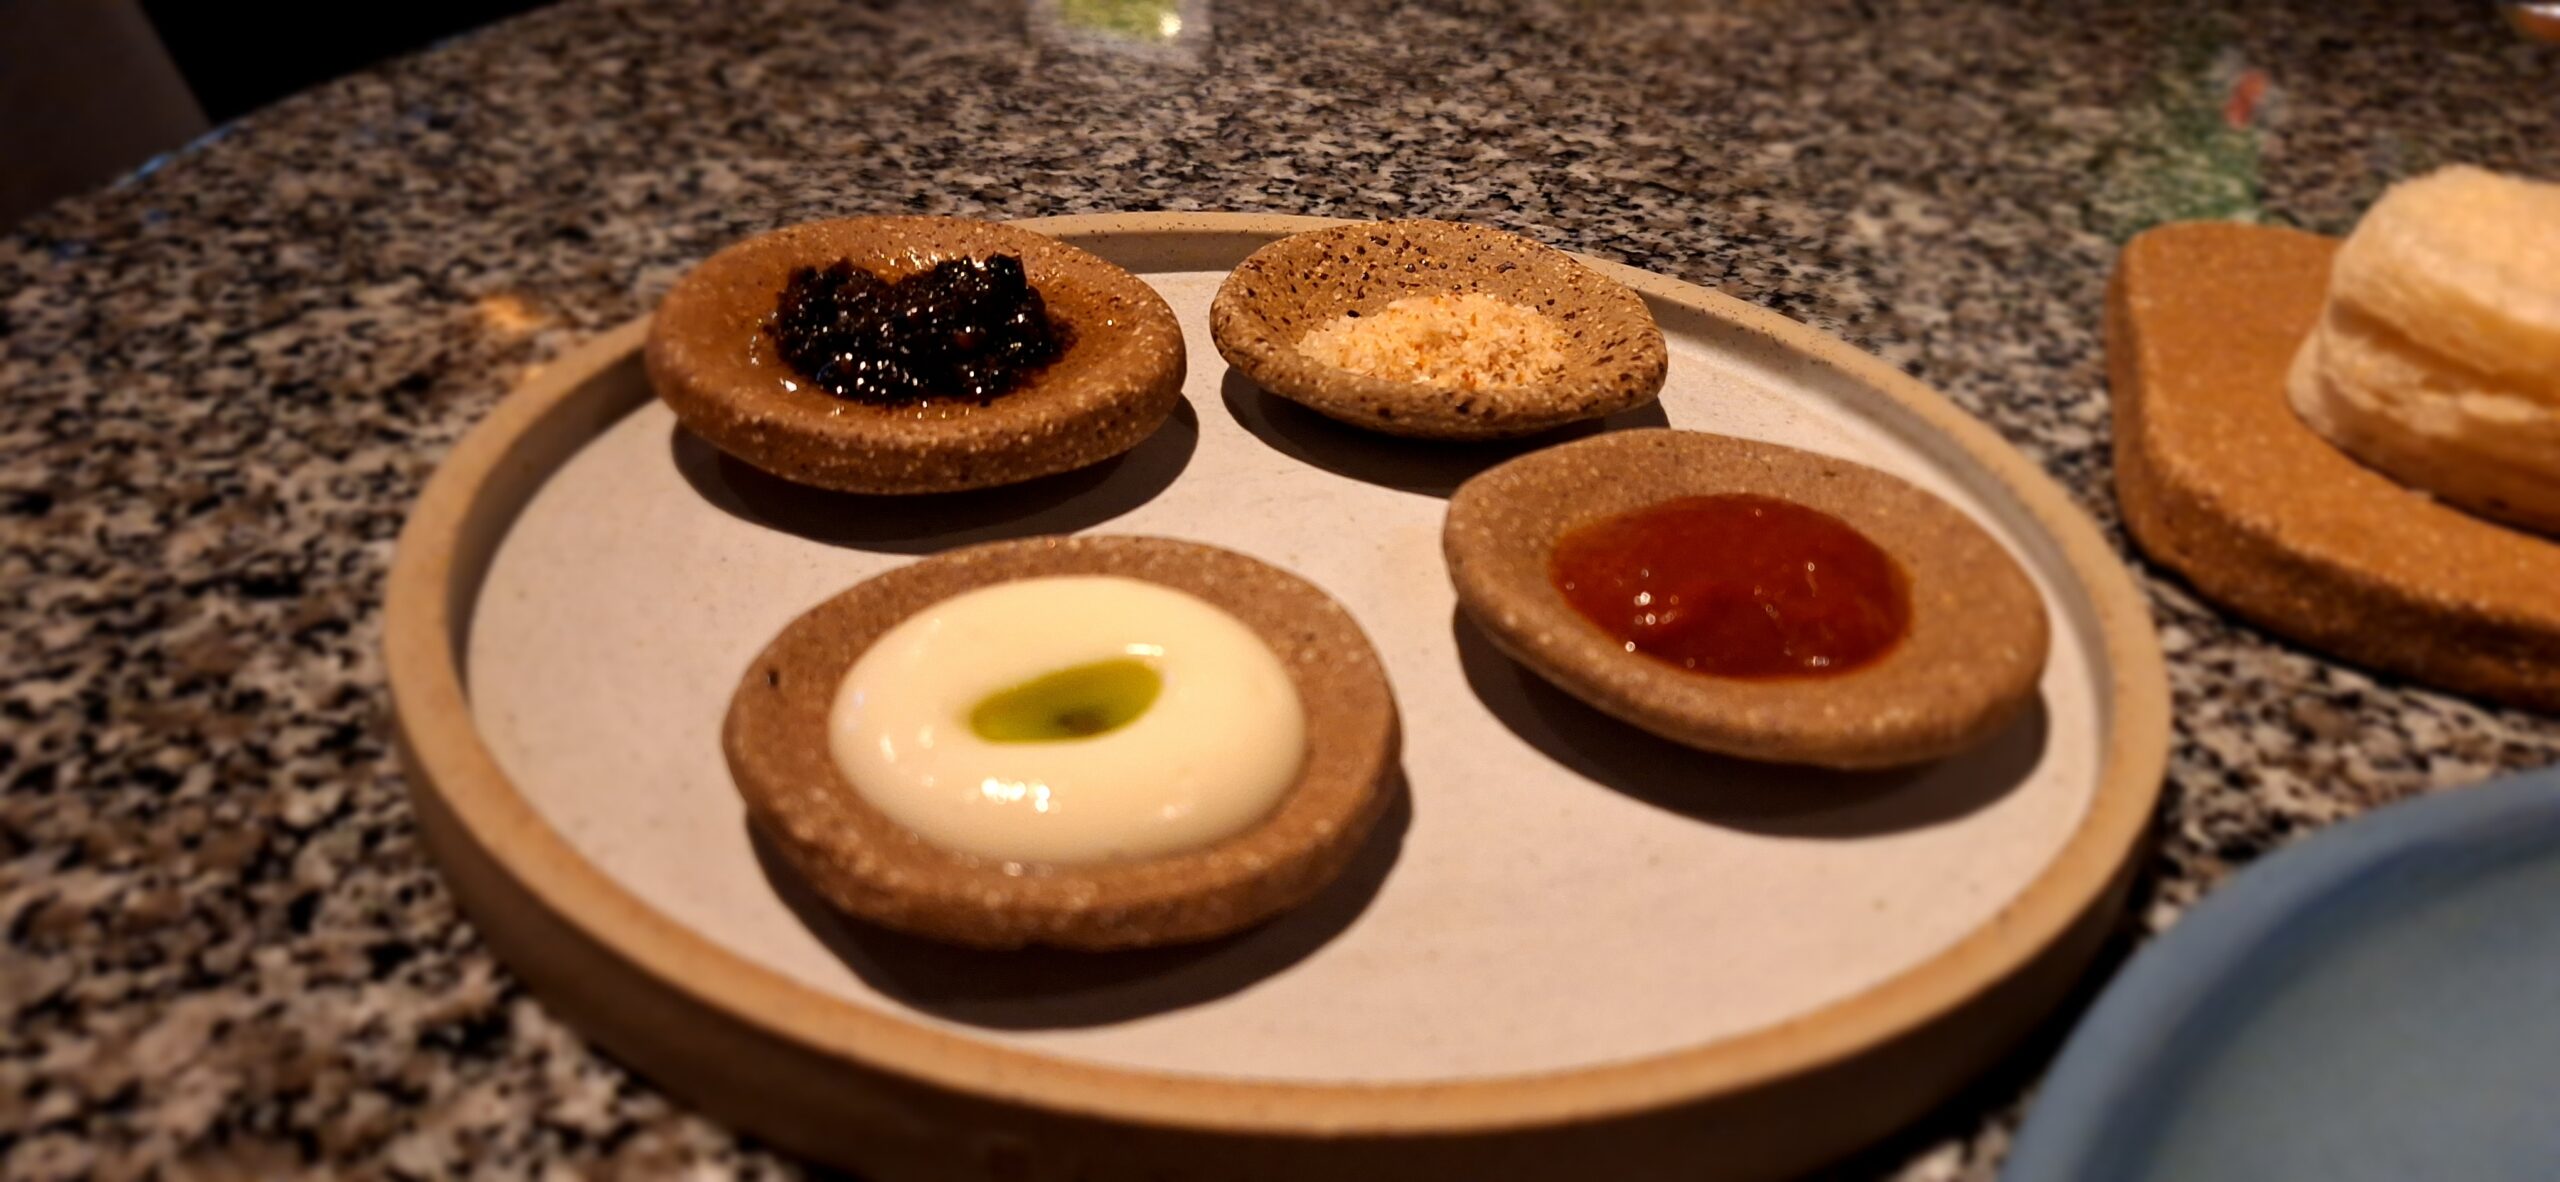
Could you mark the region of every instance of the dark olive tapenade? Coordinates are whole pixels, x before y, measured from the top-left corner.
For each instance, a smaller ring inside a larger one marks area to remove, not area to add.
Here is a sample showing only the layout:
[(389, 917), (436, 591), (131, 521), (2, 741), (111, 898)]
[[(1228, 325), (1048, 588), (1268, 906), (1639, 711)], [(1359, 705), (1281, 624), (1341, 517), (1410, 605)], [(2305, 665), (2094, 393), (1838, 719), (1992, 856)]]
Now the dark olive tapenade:
[(784, 361), (818, 388), (838, 398), (884, 406), (900, 406), (951, 398), (983, 405), (1008, 392), (1063, 353), (1069, 342), (1064, 328), (1050, 319), (1040, 293), (1029, 284), (1019, 256), (1000, 254), (981, 259), (949, 259), (892, 282), (847, 261), (798, 268), (790, 275), (766, 330)]

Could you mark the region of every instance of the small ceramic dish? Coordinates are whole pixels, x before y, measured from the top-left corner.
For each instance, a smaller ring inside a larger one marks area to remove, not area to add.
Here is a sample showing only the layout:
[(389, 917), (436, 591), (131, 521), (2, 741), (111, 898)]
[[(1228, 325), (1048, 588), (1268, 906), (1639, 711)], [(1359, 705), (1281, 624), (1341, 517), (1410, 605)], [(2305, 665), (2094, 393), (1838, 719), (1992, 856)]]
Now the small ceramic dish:
[[(1526, 435), (1640, 406), (1658, 397), (1668, 369), (1665, 339), (1641, 297), (1563, 252), (1507, 232), (1457, 223), (1413, 220), (1345, 225), (1292, 235), (1256, 251), (1232, 271), (1211, 302), (1210, 325), (1216, 348), (1231, 366), (1266, 390), (1343, 422), (1395, 435), (1460, 440)], [(1542, 314), (1562, 330), (1563, 370), (1551, 380), (1534, 386), (1463, 391), (1363, 374), (1322, 362), (1299, 349), (1305, 335), (1348, 314), (1371, 315), (1401, 298), (1470, 292), (1490, 295)]]
[[(1395, 789), (1399, 730), (1396, 707), (1378, 657), (1352, 617), (1321, 590), (1285, 571), (1217, 547), (1157, 538), (1099, 536), (1009, 541), (956, 550), (873, 577), (798, 617), (755, 659), (733, 697), (721, 737), (729, 766), (756, 826), (820, 895), (842, 910), (888, 927), (973, 947), (1127, 948), (1196, 941), (1234, 932), (1303, 902), (1336, 877), (1385, 810)], [(1243, 621), (1280, 657), (1306, 712), (1307, 752), (1297, 780), (1272, 812), (1242, 832), (1197, 850), (1122, 862), (1053, 866), (1000, 862), (944, 849), (888, 819), (849, 784), (828, 751), (828, 717), (837, 689), (852, 666), (882, 634), (917, 612), (964, 591), (1025, 578), (1080, 574), (1126, 575), (1191, 593)]]
[[(1677, 743), (1744, 758), (1845, 768), (1896, 766), (1941, 758), (1985, 741), (2019, 715), (2034, 698), (2047, 655), (2050, 626), (2036, 587), (2002, 545), (1955, 507), (1897, 478), (1856, 463), (1791, 448), (1701, 432), (1634, 429), (1535, 451), (1462, 484), (1451, 500), (1442, 539), (1461, 606), (1505, 654), (1603, 712)], [(1736, 679), (1692, 672), (1632, 653), (1573, 608), (1550, 578), (1557, 539), (1581, 525), (1677, 498), (1732, 493), (1774, 497), (1818, 510), (1849, 524), (1889, 555), (1907, 580), (1911, 623), (1899, 643), (1869, 665), (1817, 678)]]
[[(1125, 452), (1156, 431), (1178, 403), (1187, 360), (1180, 329), (1166, 301), (1126, 270), (1046, 236), (1007, 225), (941, 217), (874, 217), (802, 224), (763, 234), (722, 250), (684, 275), (661, 301), (648, 334), (644, 357), (651, 384), (687, 429), (748, 464), (794, 482), (845, 492), (891, 494), (945, 492), (1009, 484), (1086, 466)], [(909, 406), (878, 406), (834, 397), (813, 387), (778, 356), (765, 327), (793, 270), (845, 261), (892, 281), (952, 258), (982, 259), (999, 254), (1017, 255), (1051, 317), (1070, 337), (1066, 351), (1015, 389), (983, 405), (951, 399)]]

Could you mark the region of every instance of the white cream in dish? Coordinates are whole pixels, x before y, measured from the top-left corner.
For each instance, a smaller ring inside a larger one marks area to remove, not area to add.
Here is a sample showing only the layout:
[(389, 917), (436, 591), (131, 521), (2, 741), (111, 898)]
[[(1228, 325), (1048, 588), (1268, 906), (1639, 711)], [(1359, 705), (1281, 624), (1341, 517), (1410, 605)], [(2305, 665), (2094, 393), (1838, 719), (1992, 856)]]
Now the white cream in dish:
[[(892, 820), (945, 848), (1005, 861), (1071, 864), (1158, 856), (1203, 846), (1241, 831), (1269, 813), (1297, 778), (1305, 747), (1305, 714), (1284, 665), (1249, 627), (1201, 599), (1158, 584), (1115, 576), (1064, 576), (1019, 580), (965, 592), (923, 610), (884, 633), (853, 666), (834, 697), (829, 722), (830, 755), (857, 793)], [(1043, 741), (997, 741), (973, 729), (972, 717), (989, 699), (1062, 671), (1131, 660), (1145, 663), (1162, 685), (1137, 716), (1102, 733)]]

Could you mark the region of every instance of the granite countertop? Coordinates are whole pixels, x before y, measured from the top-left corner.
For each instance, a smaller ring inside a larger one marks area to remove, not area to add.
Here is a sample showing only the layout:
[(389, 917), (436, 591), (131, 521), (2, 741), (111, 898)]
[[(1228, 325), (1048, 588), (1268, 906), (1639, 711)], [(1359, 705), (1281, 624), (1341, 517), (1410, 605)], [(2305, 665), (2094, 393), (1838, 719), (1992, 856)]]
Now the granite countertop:
[[(1622, 2), (1339, 4), (1316, 13), (1276, 0), (1210, 0), (1208, 48), (1192, 60), (1117, 57), (1051, 43), (1021, 3), (568, 2), (281, 103), (0, 238), (0, 591), (12, 622), (0, 656), (1, 1173), (13, 1178), (380, 1176), (793, 1176), (800, 1168), (689, 1114), (573, 1037), (492, 960), (423, 857), (387, 736), (379, 638), (382, 579), (407, 504), (450, 443), (532, 366), (645, 308), (688, 262), (745, 233), (801, 219), (882, 210), (1021, 216), (1118, 209), (1220, 209), (1473, 219), (1711, 286), (1833, 331), (1938, 385), (2053, 472), (2114, 533), (2098, 308), (2116, 244), (2164, 217), (2240, 215), (2338, 232), (2388, 180), (2452, 160), (2560, 176), (2560, 53), (2516, 40), (2480, 6), (2347, 3)], [(2560, 759), (2560, 725), (2352, 671), (2232, 623), (2139, 562), (2169, 653), (2178, 728), (2157, 847), (2117, 953), (2253, 857), (2376, 804)], [(1977, 1087), (1840, 1177), (1988, 1178), (2059, 1026)]]

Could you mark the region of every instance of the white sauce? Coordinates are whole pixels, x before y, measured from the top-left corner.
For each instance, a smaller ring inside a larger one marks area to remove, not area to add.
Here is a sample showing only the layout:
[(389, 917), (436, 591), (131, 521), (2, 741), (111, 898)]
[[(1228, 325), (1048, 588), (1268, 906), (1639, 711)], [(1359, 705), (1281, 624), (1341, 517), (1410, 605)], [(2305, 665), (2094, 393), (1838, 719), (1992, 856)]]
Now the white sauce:
[[(945, 848), (1011, 862), (1082, 863), (1156, 856), (1199, 847), (1241, 831), (1268, 814), (1297, 779), (1305, 748), (1305, 716), (1294, 687), (1277, 656), (1244, 623), (1196, 597), (1153, 583), (1112, 576), (1070, 576), (1021, 580), (974, 590), (936, 604), (890, 629), (858, 660), (836, 693), (829, 721), (830, 754), (857, 791), (889, 818)], [(1163, 679), (1162, 691), (1147, 711), (1120, 728), (1096, 736), (1047, 742), (991, 742), (971, 731), (969, 712), (987, 697), (1059, 670), (1127, 656), (1147, 660)]]

